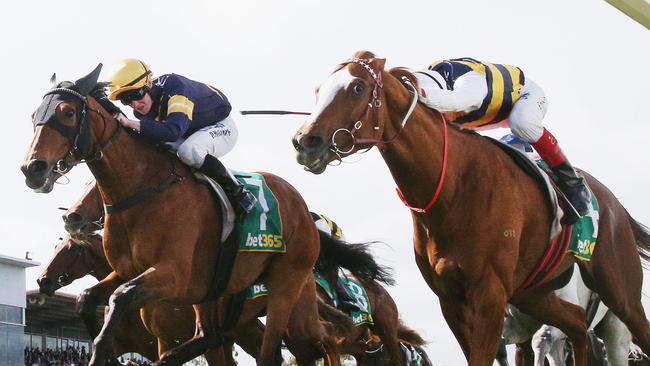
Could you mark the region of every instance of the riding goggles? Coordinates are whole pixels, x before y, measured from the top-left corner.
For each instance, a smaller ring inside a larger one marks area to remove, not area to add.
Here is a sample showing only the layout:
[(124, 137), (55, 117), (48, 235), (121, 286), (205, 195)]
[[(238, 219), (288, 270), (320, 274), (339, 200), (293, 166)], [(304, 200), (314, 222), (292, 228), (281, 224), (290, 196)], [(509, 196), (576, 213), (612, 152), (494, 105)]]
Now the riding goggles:
[(148, 86), (144, 86), (137, 89), (126, 91), (122, 93), (118, 96), (119, 101), (124, 105), (129, 106), (132, 102), (141, 100), (146, 94), (149, 90)]

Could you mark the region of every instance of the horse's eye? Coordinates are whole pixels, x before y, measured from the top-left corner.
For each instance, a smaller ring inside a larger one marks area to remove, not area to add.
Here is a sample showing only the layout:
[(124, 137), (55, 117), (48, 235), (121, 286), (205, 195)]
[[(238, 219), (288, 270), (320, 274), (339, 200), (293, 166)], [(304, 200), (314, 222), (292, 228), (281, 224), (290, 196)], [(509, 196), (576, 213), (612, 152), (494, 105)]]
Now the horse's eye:
[(362, 95), (365, 90), (365, 86), (363, 83), (359, 82), (355, 84), (354, 84), (352, 88), (353, 93), (356, 95)]
[(75, 111), (71, 109), (67, 109), (65, 110), (64, 111), (64, 115), (66, 118), (70, 118), (74, 117), (75, 113)]

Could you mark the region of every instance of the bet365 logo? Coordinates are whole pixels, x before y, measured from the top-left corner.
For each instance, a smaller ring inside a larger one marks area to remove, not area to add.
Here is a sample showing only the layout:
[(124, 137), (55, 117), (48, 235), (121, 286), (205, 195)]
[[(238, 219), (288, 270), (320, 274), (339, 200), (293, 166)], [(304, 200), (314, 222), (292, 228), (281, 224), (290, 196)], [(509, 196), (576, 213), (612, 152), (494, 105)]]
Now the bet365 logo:
[(248, 233), (245, 244), (246, 247), (267, 248), (280, 248), (283, 246), (282, 237), (281, 235), (265, 234), (252, 235), (251, 233)]

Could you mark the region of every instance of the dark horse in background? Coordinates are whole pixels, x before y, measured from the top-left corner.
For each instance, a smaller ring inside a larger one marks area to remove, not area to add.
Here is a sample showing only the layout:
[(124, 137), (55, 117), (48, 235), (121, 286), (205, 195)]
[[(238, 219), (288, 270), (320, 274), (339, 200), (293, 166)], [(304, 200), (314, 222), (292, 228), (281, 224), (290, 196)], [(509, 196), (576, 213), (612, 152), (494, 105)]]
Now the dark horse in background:
[[(147, 329), (143, 323), (139, 308), (126, 313), (121, 325), (115, 330), (114, 352), (116, 356), (135, 351), (150, 360), (157, 360), (158, 356), (179, 342), (190, 339), (194, 334), (194, 313), (191, 306), (158, 302), (154, 305), (145, 305), (142, 310), (143, 316), (150, 319), (151, 328)], [(113, 271), (104, 254), (101, 235), (86, 233), (83, 239), (66, 236), (55, 248), (55, 253), (37, 279), (40, 292), (50, 296), (59, 288), (64, 287), (89, 274), (100, 281)], [(235, 329), (227, 334), (239, 342), (247, 353), (255, 355), (261, 342), (262, 328), (246, 324)], [(228, 352), (228, 347), (208, 351), (203, 355), (210, 366), (233, 366), (237, 364), (232, 357), (232, 352)], [(241, 339), (236, 336), (242, 335)]]
[[(441, 114), (417, 103), (417, 86), (413, 74), (402, 68), (384, 70), (385, 61), (366, 51), (359, 51), (349, 60), (341, 64), (319, 89), (315, 110), (295, 135), (293, 141), (299, 163), (312, 173), (321, 174), (330, 162), (362, 150), (377, 146), (404, 198), (412, 208), (415, 259), (424, 279), (439, 298), (442, 312), (471, 366), (491, 366), (497, 352), (507, 301), (541, 322), (561, 329), (571, 339), (577, 366), (587, 366), (587, 332), (584, 312), (580, 307), (561, 300), (551, 291), (559, 285), (554, 280), (576, 262), (572, 256), (565, 257), (554, 274), (538, 287), (528, 289), (520, 288), (544, 256), (549, 243), (551, 223), (550, 204), (540, 186), (497, 146), (477, 133), (447, 125)], [(611, 192), (596, 179), (585, 173), (586, 178), (600, 205), (600, 225), (596, 249), (591, 262), (580, 262), (587, 284), (601, 295), (603, 301), (630, 329), (646, 354), (650, 351), (650, 327), (640, 300), (643, 276), (640, 259), (648, 260), (650, 237), (646, 228), (634, 220)]]
[[(128, 198), (153, 191), (158, 193), (130, 208), (106, 214), (103, 246), (113, 272), (84, 294), (87, 308), (94, 309), (101, 299), (110, 297), (109, 308), (103, 327), (95, 339), (91, 366), (102, 366), (112, 357), (114, 333), (121, 320), (130, 309), (137, 309), (149, 302), (163, 300), (179, 304), (195, 304), (196, 330), (193, 338), (165, 353), (156, 364), (180, 364), (220, 345), (223, 314), (219, 312), (218, 299), (241, 292), (263, 276), (269, 291), (266, 301), (267, 318), (258, 365), (271, 365), (277, 348), (286, 333), (324, 356), (327, 364), (339, 364), (336, 338), (327, 334), (325, 324), (319, 318), (316, 290), (311, 272), (319, 253), (319, 238), (306, 205), (299, 193), (287, 182), (272, 174), (262, 173), (279, 204), (286, 252), (282, 254), (256, 253), (238, 253), (229, 279), (216, 300), (209, 299), (220, 248), (222, 213), (208, 188), (195, 180), (190, 169), (182, 165), (177, 158), (126, 132), (112, 116), (118, 108), (106, 101), (102, 85), (97, 83), (101, 65), (88, 75), (74, 82), (53, 83), (33, 117), (34, 136), (21, 167), (29, 187), (38, 192), (49, 193), (57, 179), (83, 159), (96, 179), (104, 203), (118, 205)], [(300, 300), (301, 307), (294, 306)]]

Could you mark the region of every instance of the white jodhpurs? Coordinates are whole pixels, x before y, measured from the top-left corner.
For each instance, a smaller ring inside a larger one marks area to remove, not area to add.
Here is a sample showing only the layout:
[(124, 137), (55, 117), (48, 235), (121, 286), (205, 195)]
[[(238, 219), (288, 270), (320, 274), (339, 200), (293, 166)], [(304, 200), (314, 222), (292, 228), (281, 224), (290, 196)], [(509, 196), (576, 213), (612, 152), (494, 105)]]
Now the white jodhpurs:
[(222, 157), (233, 149), (238, 139), (238, 132), (235, 120), (230, 116), (213, 125), (205, 127), (195, 132), (186, 139), (177, 141), (171, 145), (177, 149), (177, 155), (183, 163), (195, 168), (200, 168), (204, 161), (206, 155), (211, 155), (217, 158)]
[(510, 127), (513, 133), (520, 138), (532, 144), (536, 142), (541, 138), (544, 129), (542, 121), (547, 111), (548, 103), (543, 91), (539, 86), (527, 78), (521, 90), (521, 96), (515, 103), (508, 117)]

